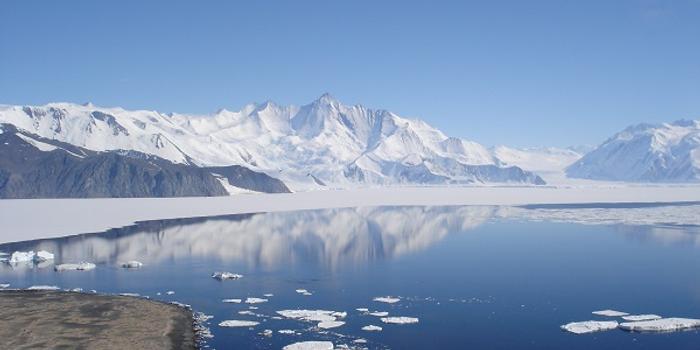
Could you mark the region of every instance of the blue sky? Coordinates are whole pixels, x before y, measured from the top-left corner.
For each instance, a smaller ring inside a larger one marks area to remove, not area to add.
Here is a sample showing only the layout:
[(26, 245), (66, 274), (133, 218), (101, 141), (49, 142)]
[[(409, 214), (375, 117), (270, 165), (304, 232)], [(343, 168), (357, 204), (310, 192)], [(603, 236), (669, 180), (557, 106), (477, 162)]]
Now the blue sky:
[(306, 104), (327, 91), (346, 103), (389, 109), (403, 116), (422, 118), (453, 136), (463, 137), (489, 145), (504, 144), (520, 146), (597, 144), (626, 125), (641, 122), (659, 122), (685, 118), (700, 118), (700, 0), (654, 1), (649, 0), (557, 1), (312, 1), (53, 1), (9, 0), (0, 2), (0, 104), (41, 104), (53, 101), (92, 102), (98, 105), (183, 112), (208, 113), (221, 108), (237, 109), (249, 102), (271, 100), (284, 104)]

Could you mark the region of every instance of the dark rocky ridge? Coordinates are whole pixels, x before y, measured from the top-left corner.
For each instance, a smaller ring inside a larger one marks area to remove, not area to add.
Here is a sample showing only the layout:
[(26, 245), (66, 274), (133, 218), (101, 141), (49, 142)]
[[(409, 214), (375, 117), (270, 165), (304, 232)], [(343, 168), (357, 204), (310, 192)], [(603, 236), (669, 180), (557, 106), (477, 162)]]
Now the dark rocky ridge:
[[(228, 194), (221, 183), (212, 173), (220, 174), (233, 186), (260, 192), (289, 192), (288, 188), (279, 180), (240, 166), (234, 166), (207, 168), (184, 164), (177, 164), (158, 157), (133, 151), (96, 152), (53, 140), (47, 139), (18, 130), (13, 126), (2, 123), (0, 138), (0, 198), (84, 198), (107, 197), (171, 197), (194, 196), (224, 196)], [(57, 147), (54, 151), (43, 151), (38, 149), (19, 135)]]

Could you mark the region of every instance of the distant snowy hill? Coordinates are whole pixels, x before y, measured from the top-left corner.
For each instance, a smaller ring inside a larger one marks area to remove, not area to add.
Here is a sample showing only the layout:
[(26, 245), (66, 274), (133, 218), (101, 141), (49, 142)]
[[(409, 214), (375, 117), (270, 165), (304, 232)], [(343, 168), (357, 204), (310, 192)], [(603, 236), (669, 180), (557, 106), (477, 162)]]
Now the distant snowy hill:
[(601, 145), (567, 168), (567, 174), (571, 177), (598, 180), (628, 181), (635, 182), (695, 182), (700, 181), (700, 120), (683, 120), (659, 125), (641, 124), (629, 127), (606, 141)]
[(280, 106), (270, 102), (246, 105), (240, 112), (221, 110), (212, 115), (165, 114), (154, 111), (131, 111), (120, 108), (105, 108), (65, 103), (54, 103), (43, 106), (0, 106), (0, 123), (7, 123), (33, 134), (94, 151), (129, 150), (157, 156), (175, 163), (206, 167), (240, 165), (280, 179), (294, 190), (324, 187), (351, 187), (360, 184), (481, 184), (490, 183), (545, 184), (540, 177), (519, 167), (517, 162), (503, 162), (490, 150), (476, 143), (448, 136), (422, 121), (402, 118), (388, 111), (368, 109), (360, 105), (346, 106), (327, 94), (306, 106)]
[(564, 182), (566, 177), (565, 170), (568, 166), (575, 162), (583, 156), (583, 152), (580, 151), (586, 147), (570, 148), (540, 147), (538, 148), (513, 148), (505, 146), (497, 146), (492, 149), (493, 155), (502, 166), (516, 166), (528, 171), (535, 173), (543, 178), (549, 184), (554, 184)]

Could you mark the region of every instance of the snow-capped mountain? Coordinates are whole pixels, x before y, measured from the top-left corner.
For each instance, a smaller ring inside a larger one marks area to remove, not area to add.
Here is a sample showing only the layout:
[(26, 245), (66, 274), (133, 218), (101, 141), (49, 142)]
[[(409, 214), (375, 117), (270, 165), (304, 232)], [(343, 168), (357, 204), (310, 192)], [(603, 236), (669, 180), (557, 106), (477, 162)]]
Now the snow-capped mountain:
[(0, 106), (0, 123), (7, 123), (34, 134), (95, 151), (130, 150), (157, 156), (171, 161), (203, 167), (241, 165), (279, 178), (296, 190), (323, 186), (348, 187), (359, 184), (405, 184), (494, 183), (544, 184), (539, 176), (514, 166), (503, 166), (490, 150), (476, 143), (448, 136), (422, 121), (402, 118), (388, 111), (369, 109), (360, 105), (346, 106), (326, 93), (312, 103), (299, 107), (278, 105), (272, 102), (246, 105), (238, 112), (221, 110), (212, 115), (189, 115), (140, 110), (132, 111), (119, 108), (102, 108), (87, 104), (54, 103), (43, 106)]
[(571, 177), (604, 180), (642, 182), (695, 182), (700, 181), (700, 120), (681, 120), (671, 123), (666, 123), (658, 125), (644, 124), (629, 127), (606, 141), (601, 145), (567, 168), (567, 174)]
[(499, 161), (502, 166), (516, 166), (525, 170), (530, 171), (540, 176), (549, 184), (553, 184), (566, 181), (565, 169), (583, 156), (582, 147), (570, 148), (541, 147), (533, 148), (513, 148), (506, 146), (497, 146), (492, 149), (495, 158)]

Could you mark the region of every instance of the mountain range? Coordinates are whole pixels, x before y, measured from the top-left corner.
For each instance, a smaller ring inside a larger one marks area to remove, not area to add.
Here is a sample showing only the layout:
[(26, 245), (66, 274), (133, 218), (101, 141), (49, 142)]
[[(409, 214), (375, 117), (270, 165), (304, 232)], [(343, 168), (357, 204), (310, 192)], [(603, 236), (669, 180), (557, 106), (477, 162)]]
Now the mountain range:
[[(348, 188), (358, 186), (467, 184), (545, 185), (548, 178), (565, 177), (620, 181), (655, 182), (698, 182), (698, 121), (687, 121), (658, 125), (645, 124), (628, 128), (594, 149), (531, 148), (519, 149), (503, 146), (488, 148), (475, 142), (448, 136), (421, 120), (403, 118), (387, 110), (345, 105), (328, 94), (304, 106), (283, 106), (270, 102), (250, 104), (237, 111), (221, 110), (211, 115), (191, 115), (142, 110), (97, 107), (91, 104), (53, 103), (41, 106), (0, 105), (0, 132), (13, 141), (0, 148), (3, 154), (19, 152), (19, 146), (36, 161), (22, 164), (22, 157), (7, 157), (0, 165), (0, 196), (68, 196), (148, 196), (225, 195), (242, 191), (281, 192), (328, 188)], [(48, 184), (53, 174), (62, 171), (65, 180), (73, 184), (70, 191), (55, 182), (52, 189), (39, 193), (30, 189), (20, 190), (41, 178)], [(103, 188), (85, 190), (98, 177)], [(102, 163), (102, 173), (87, 166), (93, 162)], [(127, 176), (137, 176), (142, 183), (135, 184)], [(64, 161), (53, 155), (47, 158), (47, 153), (58, 153)], [(121, 166), (132, 172), (117, 171)], [(131, 193), (127, 188), (141, 188)]]

